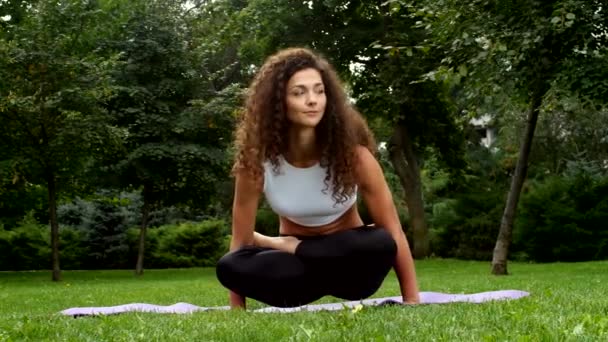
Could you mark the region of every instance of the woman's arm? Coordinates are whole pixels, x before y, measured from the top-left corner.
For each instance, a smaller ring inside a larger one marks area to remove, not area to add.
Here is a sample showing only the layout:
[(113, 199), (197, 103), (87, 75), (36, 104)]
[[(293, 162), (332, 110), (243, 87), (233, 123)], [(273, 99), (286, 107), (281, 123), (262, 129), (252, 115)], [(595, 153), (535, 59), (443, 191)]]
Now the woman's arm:
[[(232, 235), (230, 245), (230, 251), (238, 249), (246, 245), (254, 245), (254, 235), (255, 219), (263, 185), (263, 180), (254, 181), (246, 172), (242, 172), (236, 175), (235, 180), (235, 188), (232, 212)], [(245, 308), (246, 304), (245, 298), (231, 291), (230, 292), (230, 306), (233, 308)]]
[(357, 160), (356, 174), (360, 190), (371, 217), (376, 225), (387, 229), (397, 244), (397, 254), (394, 268), (399, 281), (402, 295), (404, 302), (412, 304), (419, 303), (419, 292), (416, 277), (415, 267), (408, 242), (403, 232), (390, 190), (387, 184), (382, 170), (378, 162), (367, 148), (360, 146), (357, 149), (358, 162)]

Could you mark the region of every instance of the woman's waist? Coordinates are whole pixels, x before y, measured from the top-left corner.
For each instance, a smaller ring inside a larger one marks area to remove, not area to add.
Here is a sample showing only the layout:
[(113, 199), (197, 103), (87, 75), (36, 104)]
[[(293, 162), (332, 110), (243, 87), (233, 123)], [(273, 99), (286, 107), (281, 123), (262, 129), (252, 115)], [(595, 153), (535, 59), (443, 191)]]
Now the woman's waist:
[(280, 227), (279, 231), (281, 235), (289, 235), (303, 237), (310, 236), (310, 237), (322, 235), (332, 234), (343, 230), (354, 229), (364, 226), (364, 224), (355, 206), (354, 206), (343, 215), (331, 223), (320, 226), (305, 226), (295, 223), (284, 217), (280, 217)]

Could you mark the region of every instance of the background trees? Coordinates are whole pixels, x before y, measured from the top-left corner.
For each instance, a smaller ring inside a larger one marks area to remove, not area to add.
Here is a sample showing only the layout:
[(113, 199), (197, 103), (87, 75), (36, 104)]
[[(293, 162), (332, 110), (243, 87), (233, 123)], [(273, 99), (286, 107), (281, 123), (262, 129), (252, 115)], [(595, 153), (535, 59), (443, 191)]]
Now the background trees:
[[(46, 267), (35, 258), (53, 257), (54, 279), (59, 279), (59, 250), (69, 268), (132, 267), (141, 275), (145, 262), (154, 267), (209, 264), (224, 246), (232, 194), (230, 172), (232, 128), (245, 87), (266, 56), (286, 46), (308, 46), (322, 53), (336, 66), (357, 108), (366, 116), (382, 145), (379, 154), (416, 257), (436, 256), (493, 260), (493, 273), (506, 273), (507, 256), (538, 261), (571, 260), (574, 255), (605, 259), (604, 192), (608, 154), (606, 12), (600, 1), (412, 1), (317, 1), (235, 0), (203, 1), (42, 0), (0, 2), (0, 211), (0, 242), (7, 250), (0, 258), (22, 258), (24, 267)], [(276, 230), (276, 217), (261, 210), (257, 226), (269, 232)], [(568, 242), (590, 236), (587, 255)], [(52, 228), (47, 242), (39, 232), (46, 222)], [(548, 236), (553, 237), (550, 252), (542, 249)], [(194, 242), (196, 233), (215, 243)], [(199, 256), (186, 262), (183, 253)], [(577, 208), (564, 216), (563, 207)], [(472, 123), (485, 117), (484, 127)]]
[[(579, 96), (593, 102), (600, 99), (597, 95), (606, 93), (606, 82), (581, 70), (604, 70), (607, 39), (605, 29), (607, 21), (605, 11), (598, 1), (566, 1), (479, 1), (463, 6), (459, 3), (442, 2), (440, 11), (448, 10), (444, 20), (438, 23), (447, 26), (439, 30), (450, 46), (451, 54), (446, 64), (471, 70), (478, 65), (482, 65), (483, 74), (471, 73), (468, 77), (494, 88), (494, 92), (507, 91), (513, 94), (513, 100), (527, 104), (526, 124), (522, 134), (519, 150), (492, 260), (493, 274), (506, 274), (508, 253), (517, 206), (527, 173), (531, 149), (539, 115), (543, 110), (544, 100), (550, 91), (561, 86), (562, 90), (573, 91)], [(575, 79), (579, 81), (560, 83), (565, 79)], [(578, 82), (595, 85), (587, 87)]]
[[(5, 171), (12, 175), (13, 183), (28, 182), (44, 184), (48, 193), (48, 216), (51, 228), (52, 264), (54, 281), (60, 278), (58, 227), (56, 211), (58, 195), (71, 189), (76, 191), (83, 180), (73, 176), (94, 159), (111, 139), (112, 133), (104, 122), (104, 112), (99, 104), (107, 95), (110, 81), (109, 72), (114, 64), (114, 57), (95, 50), (102, 31), (105, 15), (95, 4), (72, 1), (58, 3), (42, 1), (32, 4), (30, 8), (17, 7), (19, 25), (4, 24), (9, 34), (2, 38), (0, 46), (0, 76), (2, 84), (0, 88), (0, 114), (2, 118), (2, 131), (0, 135)], [(17, 11), (10, 11), (11, 18)]]

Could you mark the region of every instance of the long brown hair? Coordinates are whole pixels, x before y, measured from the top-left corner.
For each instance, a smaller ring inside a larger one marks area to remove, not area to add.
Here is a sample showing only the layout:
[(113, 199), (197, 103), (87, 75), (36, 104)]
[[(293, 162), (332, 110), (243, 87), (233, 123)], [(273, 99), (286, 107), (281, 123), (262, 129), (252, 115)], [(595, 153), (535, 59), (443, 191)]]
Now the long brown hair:
[(354, 169), (356, 154), (355, 148), (359, 145), (363, 145), (375, 155), (376, 149), (375, 140), (364, 119), (356, 109), (349, 103), (342, 85), (333, 67), (323, 58), (307, 49), (301, 48), (288, 48), (268, 57), (251, 83), (249, 91), (235, 135), (236, 158), (233, 168), (233, 174), (245, 171), (256, 180), (263, 176), (263, 161), (270, 161), (275, 172), (280, 170), (279, 156), (287, 151), (289, 121), (286, 114), (286, 84), (294, 73), (304, 69), (313, 68), (321, 74), (327, 99), (325, 113), (315, 129), (317, 144), (320, 148), (320, 165), (327, 170), (324, 181), (327, 191), (331, 182), (332, 196), (337, 203), (343, 203), (354, 193), (356, 184)]

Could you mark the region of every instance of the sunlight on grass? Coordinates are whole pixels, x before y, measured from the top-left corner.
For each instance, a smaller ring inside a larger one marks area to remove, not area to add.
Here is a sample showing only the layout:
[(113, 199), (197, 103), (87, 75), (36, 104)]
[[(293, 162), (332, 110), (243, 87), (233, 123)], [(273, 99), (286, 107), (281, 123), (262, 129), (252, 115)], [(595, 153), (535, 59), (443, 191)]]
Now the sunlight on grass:
[[(475, 304), (423, 305), (415, 307), (390, 307), (311, 313), (271, 314), (232, 311), (220, 312), (204, 312), (183, 315), (132, 313), (101, 317), (75, 318), (59, 316), (58, 311), (75, 306), (106, 306), (138, 302), (167, 305), (182, 302), (203, 306), (227, 305), (227, 293), (217, 281), (213, 269), (147, 270), (143, 278), (134, 278), (132, 271), (64, 271), (62, 283), (50, 282), (50, 272), (0, 272), (0, 341), (188, 341), (192, 340), (215, 341), (270, 341), (283, 340), (344, 341), (387, 341), (400, 340), (423, 341), (554, 341), (605, 340), (608, 336), (608, 301), (606, 291), (608, 262), (537, 264), (510, 264), (511, 276), (497, 277), (489, 274), (489, 263), (448, 260), (417, 261), (420, 290), (456, 293), (468, 293), (504, 289), (517, 289), (531, 292), (531, 296), (519, 300)], [(398, 295), (398, 283), (392, 274), (374, 297)], [(250, 308), (262, 307), (260, 303), (250, 302)], [(336, 298), (324, 298), (320, 302), (336, 301)]]

